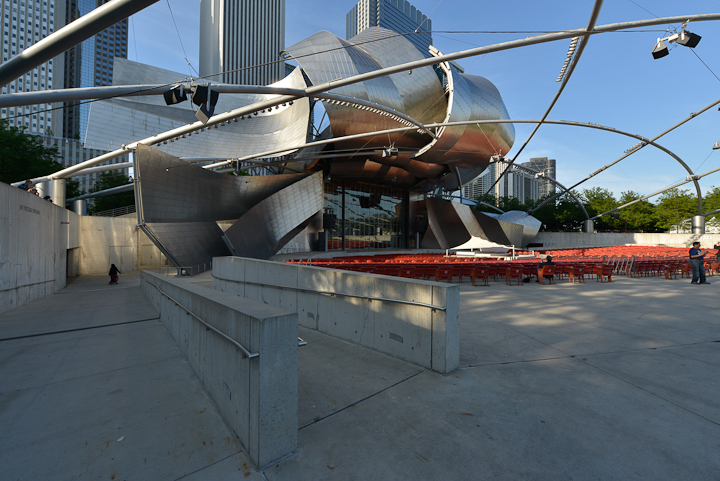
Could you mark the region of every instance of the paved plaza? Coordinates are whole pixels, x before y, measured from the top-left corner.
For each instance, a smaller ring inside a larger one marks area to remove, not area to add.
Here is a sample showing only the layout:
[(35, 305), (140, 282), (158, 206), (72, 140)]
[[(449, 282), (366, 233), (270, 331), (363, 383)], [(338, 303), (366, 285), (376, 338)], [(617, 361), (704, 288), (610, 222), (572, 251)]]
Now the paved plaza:
[[(613, 283), (507, 285), (493, 282), (487, 287), (461, 286), (461, 368), (447, 376), (302, 328), (299, 335), (309, 343), (299, 350), (299, 453), (259, 473), (232, 435), (139, 287), (139, 274), (122, 274), (119, 286), (107, 286), (107, 275), (73, 278), (62, 292), (0, 315), (0, 479), (322, 480), (383, 479), (497, 480), (718, 479), (720, 467), (720, 383), (716, 372), (720, 361), (720, 318), (717, 313), (720, 281), (710, 276), (711, 285), (691, 286), (688, 279), (616, 277)], [(208, 274), (187, 281), (208, 286)]]

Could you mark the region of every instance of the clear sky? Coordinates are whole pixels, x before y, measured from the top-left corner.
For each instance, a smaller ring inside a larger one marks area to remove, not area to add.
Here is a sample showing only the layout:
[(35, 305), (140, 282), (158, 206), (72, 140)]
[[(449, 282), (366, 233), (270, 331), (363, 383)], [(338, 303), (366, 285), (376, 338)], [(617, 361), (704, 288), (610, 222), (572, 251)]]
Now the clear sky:
[[(720, 22), (690, 22), (688, 30), (703, 37), (696, 49), (671, 44), (669, 56), (654, 61), (651, 51), (657, 38), (665, 35), (665, 28), (679, 28), (680, 24), (648, 28), (642, 31), (596, 35), (591, 38), (562, 96), (547, 119), (597, 123), (651, 138), (720, 97)], [(433, 20), (433, 43), (443, 54), (518, 39), (544, 32), (586, 27), (593, 7), (591, 0), (511, 0), (499, 1), (455, 0), (416, 0), (411, 3)], [(467, 73), (484, 76), (498, 86), (512, 119), (540, 119), (561, 85), (555, 80), (566, 57), (570, 39), (459, 60)], [(190, 72), (187, 60), (197, 70), (198, 60), (199, 0), (162, 0), (130, 19), (129, 59), (185, 73)], [(637, 143), (636, 139), (585, 128), (543, 125), (516, 161), (523, 162), (534, 156), (556, 158), (558, 181), (569, 187), (592, 172), (622, 156), (624, 151)], [(682, 180), (688, 175), (679, 163), (662, 151), (648, 146), (579, 187), (605, 187), (619, 197), (621, 192), (631, 190), (645, 195)], [(696, 174), (720, 167), (720, 150), (711, 150), (714, 143), (720, 140), (720, 113), (716, 106), (657, 141), (688, 164)], [(356, 2), (352, 0), (286, 0), (286, 43), (287, 47), (324, 29), (345, 38), (345, 15)], [(670, 16), (688, 16), (720, 12), (719, 0), (605, 0), (597, 25)], [(516, 124), (516, 144), (506, 157), (512, 158), (531, 132), (533, 125)], [(699, 181), (704, 192), (720, 183), (720, 171)], [(170, 14), (171, 7), (179, 36)], [(458, 33), (462, 31), (489, 33)]]

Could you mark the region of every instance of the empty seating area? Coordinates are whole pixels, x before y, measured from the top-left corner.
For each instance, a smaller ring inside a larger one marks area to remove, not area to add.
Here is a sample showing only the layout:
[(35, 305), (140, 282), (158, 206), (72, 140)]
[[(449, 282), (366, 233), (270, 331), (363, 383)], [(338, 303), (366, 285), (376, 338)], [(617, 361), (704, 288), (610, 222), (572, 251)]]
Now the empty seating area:
[[(522, 284), (523, 278), (535, 277), (540, 259), (499, 260), (495, 259), (480, 259), (472, 257), (459, 257), (434, 254), (349, 256), (330, 258), (298, 259), (290, 262), (343, 270), (427, 280), (458, 283), (470, 282), (474, 285), (489, 285), (489, 281), (504, 282), (515, 285)], [(552, 276), (554, 281), (584, 282), (586, 276), (594, 277), (597, 265), (602, 267), (604, 261), (600, 258), (592, 259), (569, 259), (556, 263)]]
[[(459, 283), (470, 282), (474, 285), (490, 286), (490, 281), (521, 285), (523, 279), (536, 278), (538, 265), (546, 255), (552, 255), (555, 266), (542, 274), (542, 283), (553, 283), (561, 281), (584, 283), (587, 278), (602, 282), (612, 282), (613, 275), (623, 275), (633, 277), (663, 276), (667, 279), (680, 279), (691, 276), (687, 248), (643, 246), (612, 246), (604, 247), (545, 250), (535, 251), (536, 259), (523, 258), (514, 260), (457, 256), (448, 256), (441, 254), (386, 254), (345, 256), (329, 258), (297, 259), (289, 262), (343, 270), (427, 280)], [(709, 252), (705, 265), (707, 275), (718, 275), (719, 266), (715, 261), (715, 250), (707, 248)]]

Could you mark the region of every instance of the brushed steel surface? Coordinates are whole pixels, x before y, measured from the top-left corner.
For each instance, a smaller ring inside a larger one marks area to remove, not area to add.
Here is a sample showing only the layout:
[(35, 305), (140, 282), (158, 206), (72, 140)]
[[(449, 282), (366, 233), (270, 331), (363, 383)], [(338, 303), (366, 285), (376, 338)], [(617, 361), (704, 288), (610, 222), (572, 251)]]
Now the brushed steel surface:
[(171, 223), (148, 223), (144, 225), (157, 239), (171, 256), (171, 263), (174, 259), (178, 263), (177, 267), (191, 267), (210, 262), (213, 257), (228, 256), (230, 253), (222, 240), (222, 231), (216, 222), (173, 222)]
[[(475, 210), (471, 206), (437, 198), (427, 198), (426, 203), (429, 227), (422, 240), (421, 247), (426, 248), (433, 248), (450, 249), (463, 244), (473, 237), (478, 237), (502, 245), (525, 246), (537, 233), (532, 234), (535, 225), (539, 230), (539, 221), (522, 212), (512, 211), (504, 218), (488, 215)], [(527, 224), (528, 235), (524, 238), (524, 228)]]
[(137, 166), (140, 179), (141, 206), (142, 220), (148, 223), (235, 220), (267, 197), (307, 176), (307, 174), (285, 174), (269, 176), (235, 176), (213, 172), (186, 162), (152, 147), (140, 145), (137, 150)]
[(246, 213), (225, 232), (226, 236), (237, 256), (268, 259), (305, 228), (323, 207), (323, 179), (322, 172), (318, 172), (295, 183), (268, 197), (256, 205)]
[[(300, 98), (293, 101), (292, 105), (279, 106), (217, 128), (211, 128), (172, 142), (155, 146), (160, 150), (181, 157), (236, 158), (286, 146), (302, 144), (306, 141), (310, 115), (309, 98)], [(91, 106), (85, 145), (106, 150), (120, 149), (122, 145), (196, 122), (192, 103), (188, 101), (170, 106), (166, 105), (161, 95), (128, 98), (94, 102)], [(170, 84), (183, 80), (182, 74), (117, 58), (114, 76), (114, 85), (142, 83), (163, 83)], [(217, 114), (279, 96), (263, 94), (236, 94), (222, 93), (219, 98), (216, 110)], [(307, 87), (300, 69), (295, 69), (290, 75), (270, 86), (303, 89)]]
[[(515, 130), (512, 124), (470, 124), (466, 125), (442, 127), (436, 140), (432, 141), (417, 154), (417, 158), (422, 161), (445, 164), (450, 163), (469, 169), (486, 168), (492, 155), (503, 155), (509, 151), (514, 141)], [(449, 87), (449, 103), (447, 115), (443, 122), (459, 122), (473, 120), (484, 120), (509, 119), (509, 115), (498, 90), (493, 84), (483, 77), (459, 73), (453, 65), (442, 65), (447, 76)]]
[(523, 247), (527, 246), (538, 233), (542, 224), (541, 221), (525, 212), (519, 211), (508, 211), (496, 217), (499, 220), (519, 225), (521, 225), (523, 229), (521, 246)]

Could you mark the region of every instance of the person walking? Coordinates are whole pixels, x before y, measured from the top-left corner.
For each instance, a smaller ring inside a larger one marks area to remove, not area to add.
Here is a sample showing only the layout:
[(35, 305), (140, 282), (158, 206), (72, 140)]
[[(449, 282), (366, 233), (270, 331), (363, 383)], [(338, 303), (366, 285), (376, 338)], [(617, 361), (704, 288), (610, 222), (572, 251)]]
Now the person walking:
[(114, 264), (111, 264), (111, 267), (109, 272), (110, 280), (109, 284), (113, 285), (114, 284), (118, 284), (118, 274), (120, 274), (121, 273)]
[(692, 284), (698, 284), (698, 279), (700, 284), (711, 284), (706, 281), (706, 276), (704, 266), (704, 257), (706, 253), (700, 249), (700, 241), (695, 241), (689, 252), (689, 260), (691, 265), (693, 277), (691, 283)]

